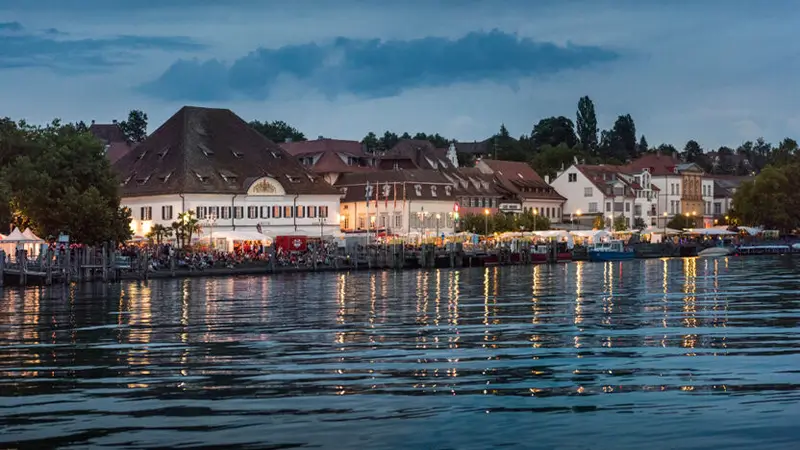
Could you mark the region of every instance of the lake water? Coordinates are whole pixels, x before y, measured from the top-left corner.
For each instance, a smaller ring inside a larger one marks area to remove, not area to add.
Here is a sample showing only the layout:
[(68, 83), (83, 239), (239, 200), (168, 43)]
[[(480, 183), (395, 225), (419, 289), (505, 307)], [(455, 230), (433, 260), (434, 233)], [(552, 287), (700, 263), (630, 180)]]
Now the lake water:
[(0, 290), (0, 447), (125, 448), (224, 446), (228, 448), (521, 448), (609, 449), (672, 448), (795, 448), (800, 438), (800, 332), (800, 257), (758, 257), (747, 259), (682, 259), (428, 271), (297, 274), (229, 279), (159, 280), (118, 284)]

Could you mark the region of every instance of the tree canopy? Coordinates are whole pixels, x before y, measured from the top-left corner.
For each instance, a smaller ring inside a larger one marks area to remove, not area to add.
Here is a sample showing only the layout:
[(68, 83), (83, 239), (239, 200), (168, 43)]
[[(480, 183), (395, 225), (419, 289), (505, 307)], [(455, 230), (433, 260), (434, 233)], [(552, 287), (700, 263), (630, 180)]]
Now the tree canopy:
[(130, 211), (120, 208), (119, 183), (111, 169), (102, 145), (95, 137), (76, 124), (63, 124), (57, 120), (44, 127), (35, 127), (5, 119), (0, 122), (0, 223), (11, 224), (20, 228), (30, 227), (41, 237), (55, 237), (62, 233), (70, 235), (73, 241), (88, 244), (107, 242), (123, 242), (131, 237)]
[(287, 141), (303, 141), (307, 140), (304, 134), (292, 126), (281, 120), (276, 120), (271, 122), (254, 120), (249, 123), (251, 127), (269, 139), (276, 143), (282, 143)]
[[(131, 110), (126, 121), (119, 122), (118, 125), (125, 135), (129, 142), (143, 142), (147, 136), (148, 115), (140, 110)], [(81, 125), (85, 126), (82, 122), (78, 124), (78, 130), (82, 130)]]

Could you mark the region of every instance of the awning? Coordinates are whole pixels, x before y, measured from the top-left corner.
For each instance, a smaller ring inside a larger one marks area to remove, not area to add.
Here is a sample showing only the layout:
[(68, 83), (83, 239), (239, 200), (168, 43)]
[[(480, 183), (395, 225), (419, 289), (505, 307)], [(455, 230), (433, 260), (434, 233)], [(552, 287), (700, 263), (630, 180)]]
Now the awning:
[(715, 228), (688, 228), (683, 231), (687, 234), (706, 236), (715, 236), (732, 235), (736, 235), (736, 232), (729, 231), (725, 229)]

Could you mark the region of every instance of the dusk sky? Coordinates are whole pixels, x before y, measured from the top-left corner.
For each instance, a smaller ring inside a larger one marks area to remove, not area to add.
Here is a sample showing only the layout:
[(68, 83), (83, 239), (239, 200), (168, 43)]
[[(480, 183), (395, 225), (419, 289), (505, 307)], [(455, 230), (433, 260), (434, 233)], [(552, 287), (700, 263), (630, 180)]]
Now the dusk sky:
[(681, 149), (688, 139), (697, 139), (704, 148), (738, 144), (762, 136), (774, 143), (787, 136), (800, 138), (800, 91), (795, 82), (800, 71), (800, 41), (796, 37), (800, 14), (797, 3), (787, 0), (650, 1), (418, 0), (401, 1), (239, 0), (0, 0), (0, 115), (42, 124), (56, 117), (70, 121), (124, 119), (129, 109), (143, 109), (150, 117), (150, 132), (183, 105), (225, 107), (248, 120), (285, 120), (308, 135), (360, 140), (368, 131), (434, 132), (463, 141), (486, 139), (504, 123), (513, 135), (528, 134), (537, 120), (554, 114), (574, 118), (579, 96), (588, 95), (595, 101), (600, 129), (609, 128), (618, 114), (630, 113), (652, 146), (666, 141)]

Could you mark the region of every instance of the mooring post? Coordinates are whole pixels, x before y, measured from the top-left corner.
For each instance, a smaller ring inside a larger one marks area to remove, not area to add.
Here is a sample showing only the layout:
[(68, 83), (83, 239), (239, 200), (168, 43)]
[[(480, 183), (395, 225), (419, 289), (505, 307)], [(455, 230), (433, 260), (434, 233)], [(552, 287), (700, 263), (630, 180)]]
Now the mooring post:
[(5, 260), (5, 252), (1, 250), (0, 251), (0, 287), (2, 287), (4, 283)]

